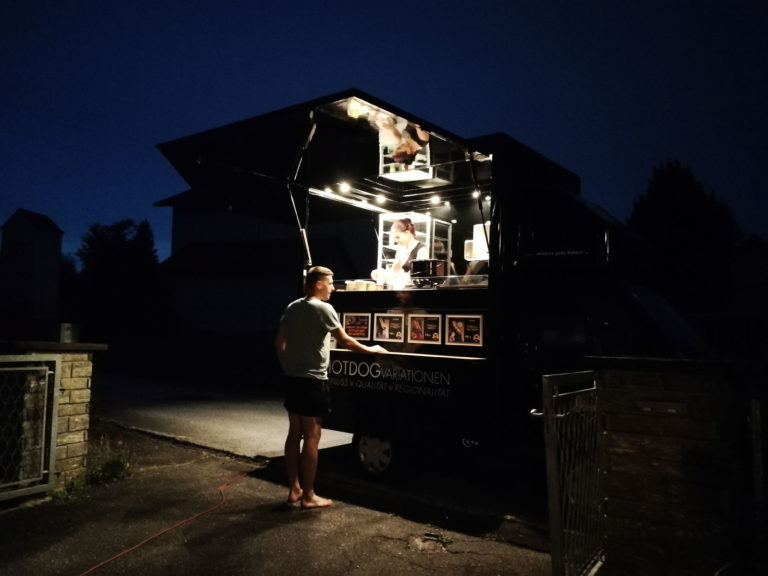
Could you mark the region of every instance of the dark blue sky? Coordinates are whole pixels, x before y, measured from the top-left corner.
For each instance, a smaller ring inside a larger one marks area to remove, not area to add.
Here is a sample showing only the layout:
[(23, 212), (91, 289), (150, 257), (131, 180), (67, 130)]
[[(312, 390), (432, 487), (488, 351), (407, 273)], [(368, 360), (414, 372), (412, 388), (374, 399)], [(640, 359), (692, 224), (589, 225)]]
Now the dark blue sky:
[(713, 192), (730, 205), (742, 229), (768, 237), (768, 59), (768, 18), (764, 2), (689, 0), (516, 2), (511, 0), (485, 2), (425, 1), (401, 4), (361, 1), (134, 1), (128, 2), (9, 0), (0, 9), (0, 225), (19, 207), (47, 214), (65, 231), (64, 252), (76, 252), (89, 224), (148, 219), (154, 231), (161, 259), (169, 256), (171, 209), (152, 207), (153, 202), (185, 190), (185, 184), (154, 146), (158, 143), (355, 87), (464, 138), (501, 130), (581, 176), (583, 195), (624, 221), (630, 214), (634, 197), (644, 192), (653, 167), (669, 158), (679, 159)]

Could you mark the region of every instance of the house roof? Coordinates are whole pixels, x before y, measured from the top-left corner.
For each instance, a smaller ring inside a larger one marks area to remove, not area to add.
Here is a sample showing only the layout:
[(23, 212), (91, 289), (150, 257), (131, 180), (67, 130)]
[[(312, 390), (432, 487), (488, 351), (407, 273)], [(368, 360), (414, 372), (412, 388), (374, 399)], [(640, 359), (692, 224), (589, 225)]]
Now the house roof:
[(51, 218), (43, 214), (19, 208), (14, 213), (2, 226), (4, 228), (15, 222), (23, 222), (37, 230), (45, 230), (54, 231), (62, 234), (64, 233), (54, 222)]

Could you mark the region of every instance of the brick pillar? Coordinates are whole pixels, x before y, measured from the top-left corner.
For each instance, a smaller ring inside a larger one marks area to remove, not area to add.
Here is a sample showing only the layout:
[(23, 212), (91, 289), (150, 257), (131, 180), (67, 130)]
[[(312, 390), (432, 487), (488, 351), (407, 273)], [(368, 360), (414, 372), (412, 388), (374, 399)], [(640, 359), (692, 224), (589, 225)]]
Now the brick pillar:
[(86, 459), (88, 450), (92, 365), (92, 353), (67, 353), (62, 355), (59, 393), (55, 467), (56, 480), (57, 487), (63, 488), (73, 480), (84, 477), (86, 468)]

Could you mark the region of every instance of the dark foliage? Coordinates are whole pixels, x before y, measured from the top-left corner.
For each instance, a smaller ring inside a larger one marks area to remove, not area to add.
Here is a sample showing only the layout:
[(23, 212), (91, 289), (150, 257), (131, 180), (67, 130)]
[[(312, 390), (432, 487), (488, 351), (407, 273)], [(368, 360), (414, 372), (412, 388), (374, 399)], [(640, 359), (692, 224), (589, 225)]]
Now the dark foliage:
[(720, 201), (695, 178), (689, 169), (676, 160), (671, 160), (654, 168), (646, 193), (639, 196), (634, 203), (634, 208), (628, 222), (630, 229), (647, 242), (650, 259), (650, 282), (683, 313), (702, 313), (724, 310), (730, 296), (730, 277), (740, 233), (728, 206)]
[(131, 220), (123, 220), (111, 225), (92, 224), (77, 253), (82, 265), (79, 277), (79, 295), (78, 304), (83, 340), (105, 342), (112, 347), (140, 337), (154, 318), (157, 304), (158, 262), (152, 230), (146, 220), (137, 224)]
[(730, 209), (693, 176), (689, 168), (674, 159), (655, 167), (646, 192), (635, 200), (633, 212), (628, 221), (629, 228), (645, 241), (650, 262), (648, 279), (657, 291), (665, 296), (700, 332), (723, 357), (746, 359), (763, 359), (768, 351), (768, 306), (765, 296), (768, 291), (768, 242), (754, 235), (744, 238), (733, 218)]

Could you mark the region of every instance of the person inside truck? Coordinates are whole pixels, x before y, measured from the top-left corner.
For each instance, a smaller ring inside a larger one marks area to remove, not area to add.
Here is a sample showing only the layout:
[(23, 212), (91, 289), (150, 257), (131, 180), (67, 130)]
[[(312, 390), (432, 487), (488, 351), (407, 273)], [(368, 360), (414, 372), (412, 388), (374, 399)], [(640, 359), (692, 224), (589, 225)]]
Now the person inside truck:
[(410, 218), (403, 218), (393, 222), (390, 232), (390, 239), (394, 240), (396, 247), (394, 260), (391, 268), (386, 270), (378, 269), (372, 272), (371, 277), (379, 283), (387, 283), (399, 290), (410, 282), (411, 261), (416, 260), (426, 259), (430, 256), (427, 246), (416, 238), (415, 228)]
[(278, 358), (283, 371), (283, 382), (285, 397), (284, 405), (289, 414), (289, 428), (285, 443), (285, 466), (289, 486), (288, 503), (301, 502), (301, 509), (322, 508), (333, 505), (333, 501), (316, 495), (314, 490), (323, 417), (329, 413), (330, 408), (328, 380), (328, 368), (330, 356), (330, 334), (334, 337), (339, 346), (358, 352), (372, 353), (386, 353), (385, 349), (378, 345), (366, 346), (347, 334), (339, 321), (337, 312), (328, 301), (334, 289), (332, 271), (326, 267), (314, 266), (307, 271), (305, 297), (290, 302), (281, 318), (275, 344)]
[(394, 161), (403, 164), (412, 164), (415, 160), (416, 154), (428, 145), (429, 138), (429, 134), (416, 124), (408, 123), (401, 135), (401, 142), (396, 148), (392, 156)]
[(411, 267), (411, 261), (415, 260), (426, 259), (429, 257), (428, 249), (425, 244), (417, 240), (414, 225), (410, 218), (403, 218), (395, 221), (391, 228), (390, 233), (396, 244), (396, 252), (392, 270), (395, 274), (402, 271), (410, 273)]
[(395, 149), (391, 158), (396, 162), (402, 164), (412, 164), (417, 153), (429, 143), (429, 132), (425, 131), (418, 125), (409, 122), (401, 118), (396, 118), (384, 113), (378, 113), (373, 116), (373, 121), (379, 132), (379, 146)]

